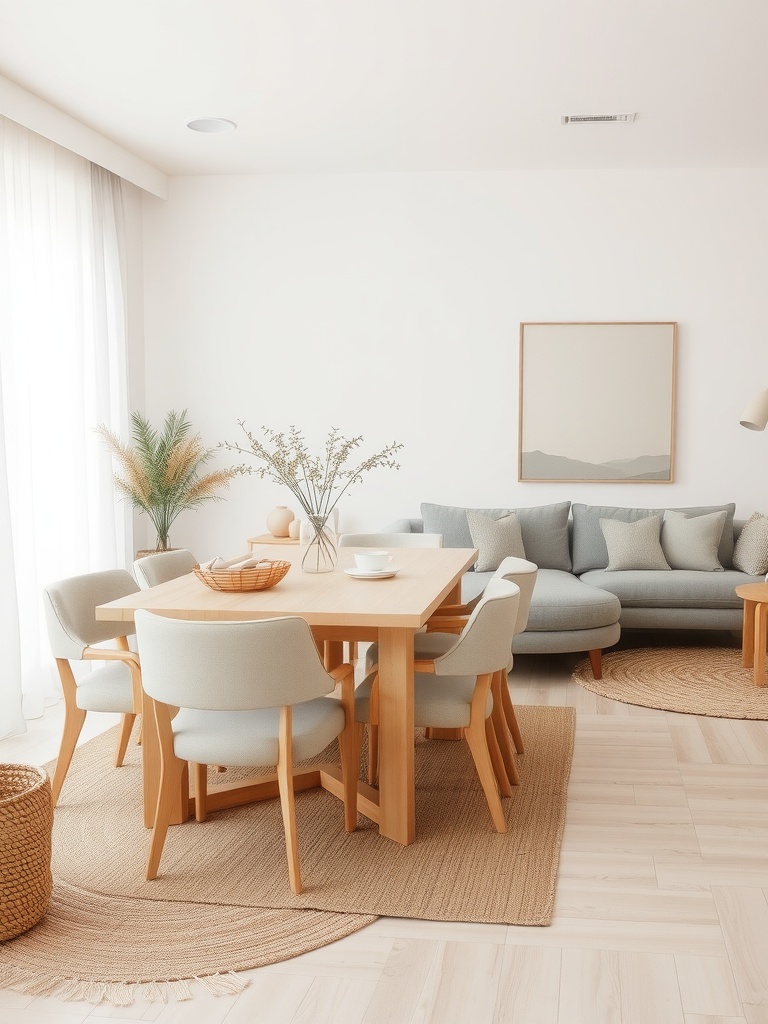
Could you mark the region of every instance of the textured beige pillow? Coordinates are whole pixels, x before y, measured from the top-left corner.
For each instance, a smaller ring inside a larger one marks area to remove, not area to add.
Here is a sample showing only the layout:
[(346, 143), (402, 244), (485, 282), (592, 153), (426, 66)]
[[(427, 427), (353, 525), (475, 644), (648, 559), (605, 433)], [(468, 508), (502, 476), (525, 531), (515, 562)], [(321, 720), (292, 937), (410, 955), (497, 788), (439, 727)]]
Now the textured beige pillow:
[(509, 556), (526, 558), (519, 520), (514, 512), (497, 519), (468, 509), (466, 514), (473, 545), (480, 550), (474, 567), (477, 572), (495, 571), (503, 559)]
[(660, 543), (660, 536), (662, 517), (653, 515), (631, 522), (601, 518), (600, 526), (604, 536), (608, 553), (608, 564), (605, 571), (640, 570), (670, 570)]
[(665, 510), (660, 541), (665, 558), (672, 569), (706, 571), (724, 571), (718, 557), (718, 550), (727, 514), (725, 510), (703, 515), (693, 516), (683, 512), (672, 510)]
[(762, 575), (768, 572), (768, 516), (755, 512), (748, 519), (735, 543), (733, 558), (733, 565), (738, 570), (755, 575)]

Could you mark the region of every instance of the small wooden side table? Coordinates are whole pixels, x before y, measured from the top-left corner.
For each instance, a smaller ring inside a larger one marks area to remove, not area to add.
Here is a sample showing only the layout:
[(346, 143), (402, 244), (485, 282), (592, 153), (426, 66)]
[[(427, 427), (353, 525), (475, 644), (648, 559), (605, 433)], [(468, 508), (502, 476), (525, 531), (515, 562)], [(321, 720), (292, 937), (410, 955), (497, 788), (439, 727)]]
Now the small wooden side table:
[(768, 638), (768, 582), (738, 585), (734, 591), (744, 602), (743, 634), (742, 645), (742, 663), (744, 667), (753, 667), (753, 680), (755, 686), (766, 686), (766, 642)]
[(269, 534), (265, 534), (250, 538), (247, 542), (249, 546), (249, 553), (258, 545), (280, 545), (284, 544), (299, 545), (299, 538), (295, 539), (288, 537), (276, 537)]

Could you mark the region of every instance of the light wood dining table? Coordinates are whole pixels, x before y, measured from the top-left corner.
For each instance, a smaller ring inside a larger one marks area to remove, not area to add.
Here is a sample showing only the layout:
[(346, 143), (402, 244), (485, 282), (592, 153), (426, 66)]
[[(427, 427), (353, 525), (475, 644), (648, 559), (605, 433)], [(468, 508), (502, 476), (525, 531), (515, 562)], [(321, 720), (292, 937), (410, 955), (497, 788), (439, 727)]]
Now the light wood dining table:
[[(260, 557), (286, 559), (293, 563), (287, 575), (274, 587), (261, 591), (226, 593), (213, 590), (191, 574), (96, 607), (96, 618), (131, 622), (137, 608), (188, 620), (249, 620), (299, 614), (310, 624), (318, 644), (324, 643), (328, 668), (341, 661), (340, 652), (344, 641), (379, 642), (379, 733), (380, 769), (378, 791), (362, 782), (358, 786), (358, 811), (377, 823), (381, 834), (406, 846), (416, 837), (414, 763), (413, 637), (441, 604), (456, 600), (462, 576), (478, 557), (475, 549), (435, 548), (399, 548), (393, 553), (396, 576), (386, 579), (354, 579), (343, 570), (354, 567), (355, 547), (339, 549), (339, 565), (332, 573), (308, 574), (300, 570), (301, 549), (284, 546), (259, 548)], [(152, 715), (143, 715), (142, 747), (145, 825), (152, 826), (159, 776), (159, 749)], [(209, 810), (278, 795), (274, 778), (262, 778), (211, 786), (207, 800)], [(333, 764), (293, 772), (297, 790), (318, 785), (341, 797), (341, 771)], [(187, 791), (179, 793), (171, 822), (180, 823), (192, 813), (195, 804)]]

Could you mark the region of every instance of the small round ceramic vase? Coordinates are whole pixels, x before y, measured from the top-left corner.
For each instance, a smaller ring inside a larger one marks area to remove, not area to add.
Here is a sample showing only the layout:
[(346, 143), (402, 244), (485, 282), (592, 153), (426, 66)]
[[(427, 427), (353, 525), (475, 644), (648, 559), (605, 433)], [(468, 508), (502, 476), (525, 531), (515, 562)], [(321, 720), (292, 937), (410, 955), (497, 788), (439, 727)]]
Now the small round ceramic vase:
[(290, 524), (295, 518), (294, 513), (285, 506), (277, 506), (266, 516), (266, 525), (270, 534), (275, 537), (288, 537)]

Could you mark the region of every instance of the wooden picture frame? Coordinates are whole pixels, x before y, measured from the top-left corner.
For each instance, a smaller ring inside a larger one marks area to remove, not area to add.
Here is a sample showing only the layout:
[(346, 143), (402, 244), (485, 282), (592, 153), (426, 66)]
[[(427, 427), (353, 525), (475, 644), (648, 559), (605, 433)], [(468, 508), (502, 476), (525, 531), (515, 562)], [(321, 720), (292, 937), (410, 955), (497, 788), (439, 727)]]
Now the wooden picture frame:
[(518, 478), (520, 482), (672, 483), (674, 478), (674, 430), (677, 322), (529, 322), (520, 324)]

